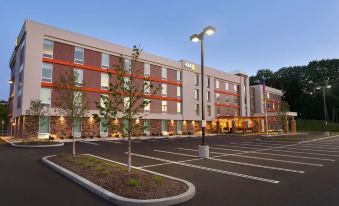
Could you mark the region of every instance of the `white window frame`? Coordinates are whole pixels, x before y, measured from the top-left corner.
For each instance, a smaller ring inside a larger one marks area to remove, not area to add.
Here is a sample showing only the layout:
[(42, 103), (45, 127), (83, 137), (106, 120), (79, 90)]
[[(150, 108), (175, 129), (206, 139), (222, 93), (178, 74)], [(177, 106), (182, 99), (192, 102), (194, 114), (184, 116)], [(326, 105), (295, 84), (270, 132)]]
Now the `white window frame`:
[(216, 100), (219, 101), (220, 101), (220, 94), (218, 93), (216, 93)]
[(207, 91), (206, 94), (206, 99), (208, 103), (209, 101), (210, 103), (211, 99), (210, 96), (211, 98), (210, 93), (211, 95), (210, 91)]
[[(109, 60), (110, 62), (109, 54), (105, 53), (102, 53), (101, 58), (101, 67), (105, 69), (109, 69)], [(107, 60), (108, 60), (107, 64), (108, 65), (104, 64), (104, 56), (107, 56)]]
[(149, 95), (150, 95), (151, 91), (151, 87), (149, 86), (151, 86), (151, 82), (147, 80), (145, 80), (144, 83), (144, 94)]
[(145, 104), (144, 111), (145, 112), (149, 113), (150, 112), (151, 102), (149, 102), (146, 106)]
[(144, 63), (144, 75), (145, 77), (149, 77), (150, 75), (150, 64), (146, 63)]
[[(43, 63), (43, 65), (41, 75), (41, 82), (45, 82), (50, 83), (52, 82), (53, 72), (53, 64), (45, 63)], [(43, 77), (43, 70), (48, 67), (44, 67), (47, 65), (48, 65), (49, 67), (48, 69), (52, 70), (51, 71), (51, 76), (49, 77)], [(50, 81), (45, 81), (45, 80), (49, 80)]]
[(167, 68), (163, 67), (161, 69), (161, 75), (162, 79), (167, 79)]
[(177, 97), (181, 97), (181, 86), (177, 86)]
[(199, 98), (199, 89), (195, 89), (194, 96), (196, 101), (197, 100), (198, 102)]
[(108, 90), (109, 88), (109, 75), (106, 73), (101, 73), (101, 89), (104, 90)]
[[(40, 91), (40, 99), (42, 104), (46, 106), (50, 106), (51, 104), (51, 89), (49, 88), (41, 88)], [(47, 92), (48, 96), (45, 98), (43, 98), (43, 91)], [(45, 101), (46, 100), (48, 101)]]
[(181, 82), (182, 80), (182, 72), (179, 70), (177, 70), (177, 82)]
[(101, 94), (100, 99), (100, 106), (103, 108), (105, 108), (104, 100), (103, 97), (108, 97), (108, 95), (106, 94)]
[(78, 81), (74, 83), (76, 83), (76, 86), (80, 86), (80, 88), (83, 84), (83, 70), (78, 68), (74, 68), (74, 73), (78, 73), (78, 78), (75, 80)]
[(214, 81), (216, 82), (216, 89), (219, 89), (220, 87), (220, 81), (218, 80)]
[(236, 84), (234, 84), (234, 90), (237, 94), (238, 91), (238, 88)]
[(195, 86), (199, 86), (199, 75), (197, 72), (195, 75)]
[[(74, 63), (79, 64), (83, 64), (84, 62), (84, 48), (79, 47), (75, 47), (74, 59)], [(82, 50), (82, 59), (77, 59), (76, 56), (77, 50)]]
[(182, 114), (182, 106), (181, 102), (177, 102), (177, 112), (178, 114)]
[(161, 85), (161, 90), (162, 96), (167, 96), (167, 84), (163, 83)]
[(225, 90), (229, 90), (229, 86), (228, 82), (225, 82)]
[[(54, 45), (54, 41), (48, 39), (44, 39), (43, 42), (43, 57), (45, 58), (49, 58), (53, 59), (53, 55), (54, 51), (53, 53)], [(51, 42), (52, 50), (51, 49), (51, 54), (47, 53), (45, 53), (45, 42)]]
[(200, 105), (199, 104), (195, 104), (195, 115), (198, 116), (200, 115)]
[(161, 104), (162, 108), (162, 113), (167, 113), (167, 101), (165, 101), (163, 100)]

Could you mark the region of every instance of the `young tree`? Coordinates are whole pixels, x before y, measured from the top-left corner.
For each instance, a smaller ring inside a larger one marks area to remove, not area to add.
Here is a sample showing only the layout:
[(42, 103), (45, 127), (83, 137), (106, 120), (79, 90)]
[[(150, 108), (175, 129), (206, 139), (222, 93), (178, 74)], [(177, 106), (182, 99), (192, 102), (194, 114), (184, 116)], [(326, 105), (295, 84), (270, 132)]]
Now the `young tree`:
[[(46, 116), (48, 114), (48, 110), (44, 108), (44, 105), (40, 99), (34, 99), (30, 100), (30, 105), (29, 109), (26, 110), (26, 114), (32, 116), (33, 120), (33, 122), (36, 122), (36, 124), (37, 129), (38, 131), (40, 126), (44, 126), (46, 124), (44, 121), (40, 121), (42, 117)], [(38, 139), (38, 133), (36, 136), (36, 142)]]
[[(144, 127), (140, 121), (144, 117), (143, 108), (152, 102), (150, 98), (159, 88), (148, 78), (144, 78), (142, 73), (138, 70), (138, 61), (141, 50), (134, 45), (131, 59), (123, 58), (122, 54), (119, 59), (119, 64), (113, 66), (113, 70), (109, 74), (114, 73), (114, 83), (110, 83), (107, 95), (103, 95), (100, 103), (96, 103), (99, 110), (99, 115), (95, 115), (96, 119), (103, 118), (113, 131), (120, 131), (123, 137), (128, 139), (128, 173), (130, 176), (132, 163), (131, 156), (131, 140), (132, 135), (143, 132)], [(120, 123), (110, 124), (110, 120), (118, 118), (122, 120)]]
[(74, 127), (81, 127), (81, 122), (83, 118), (88, 114), (89, 102), (87, 97), (82, 88), (83, 84), (80, 80), (78, 70), (73, 70), (75, 71), (68, 72), (64, 75), (60, 76), (59, 82), (56, 82), (54, 88), (56, 92), (56, 98), (55, 105), (57, 109), (54, 109), (58, 115), (66, 117), (67, 120), (72, 129), (73, 149), (73, 156), (75, 156), (75, 136)]

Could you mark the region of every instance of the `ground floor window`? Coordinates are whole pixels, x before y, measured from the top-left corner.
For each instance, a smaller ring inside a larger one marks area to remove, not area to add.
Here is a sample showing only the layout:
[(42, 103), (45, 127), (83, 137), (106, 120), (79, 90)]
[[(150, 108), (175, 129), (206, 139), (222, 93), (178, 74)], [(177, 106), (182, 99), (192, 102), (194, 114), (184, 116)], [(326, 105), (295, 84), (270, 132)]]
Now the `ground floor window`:
[(182, 120), (178, 120), (177, 123), (177, 132), (182, 132)]
[(144, 131), (150, 131), (150, 120), (146, 120), (145, 118), (144, 123)]
[(79, 118), (77, 119), (75, 119), (74, 124), (74, 129), (73, 127), (74, 133), (81, 133), (81, 119)]
[(100, 122), (100, 133), (107, 133), (108, 131), (108, 127), (107, 120), (105, 119), (101, 119)]
[(39, 123), (39, 133), (45, 134), (43, 133), (49, 133), (49, 116), (42, 116), (41, 118), (40, 116)]
[(167, 120), (162, 120), (162, 125), (161, 123), (162, 127), (162, 131), (167, 131)]

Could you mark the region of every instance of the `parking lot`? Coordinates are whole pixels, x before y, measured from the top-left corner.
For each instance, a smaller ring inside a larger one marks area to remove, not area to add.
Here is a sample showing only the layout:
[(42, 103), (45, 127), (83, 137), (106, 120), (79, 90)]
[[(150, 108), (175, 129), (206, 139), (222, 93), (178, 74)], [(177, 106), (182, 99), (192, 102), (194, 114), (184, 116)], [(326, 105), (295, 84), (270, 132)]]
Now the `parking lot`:
[[(158, 172), (191, 181), (196, 186), (197, 194), (193, 199), (182, 205), (308, 205), (339, 205), (339, 199), (337, 195), (339, 191), (339, 136), (297, 143), (257, 141), (255, 137), (214, 136), (206, 138), (210, 148), (210, 159), (202, 159), (197, 156), (200, 138), (192, 137), (177, 139), (172, 138), (151, 140), (137, 140), (132, 142), (133, 162), (134, 166)], [(19, 199), (11, 201), (10, 197), (17, 194), (25, 200), (25, 205), (45, 205), (38, 197), (45, 201), (52, 199), (56, 193), (59, 199), (54, 201), (49, 205), (66, 205), (70, 204), (93, 205), (106, 205), (107, 203), (94, 195), (50, 170), (39, 162), (40, 158), (45, 155), (71, 151), (71, 144), (67, 144), (62, 148), (28, 149), (11, 148), (7, 145), (0, 145), (0, 160), (3, 167), (0, 172), (1, 178), (0, 193), (3, 201), (9, 203), (15, 201), (21, 203)], [(116, 161), (126, 162), (127, 141), (107, 141), (85, 142), (77, 142), (77, 150), (81, 153), (88, 153)]]

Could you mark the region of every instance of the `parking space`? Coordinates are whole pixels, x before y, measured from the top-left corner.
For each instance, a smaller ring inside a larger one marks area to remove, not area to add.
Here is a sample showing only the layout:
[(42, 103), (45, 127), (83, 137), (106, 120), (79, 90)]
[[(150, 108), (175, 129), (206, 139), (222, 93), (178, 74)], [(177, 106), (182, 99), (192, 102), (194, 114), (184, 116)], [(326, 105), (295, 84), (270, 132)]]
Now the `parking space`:
[[(339, 159), (339, 136), (300, 143), (270, 142), (258, 141), (254, 138), (244, 138), (225, 136), (216, 136), (206, 138), (210, 148), (210, 159), (201, 159), (198, 155), (198, 146), (201, 140), (196, 137), (189, 137), (180, 139), (132, 140), (132, 164), (138, 167), (185, 179), (192, 182), (197, 188), (197, 196), (183, 205), (204, 205), (208, 204), (215, 205), (286, 205), (284, 198), (288, 200), (289, 205), (319, 205), (326, 199), (326, 205), (338, 205), (339, 201), (336, 197), (338, 192), (339, 178), (339, 167), (337, 163)], [(127, 141), (114, 141), (110, 140), (92, 141), (82, 141), (78, 142), (76, 148), (78, 153), (89, 153), (116, 161), (125, 163), (127, 159)], [(71, 151), (71, 143), (67, 143), (64, 147), (59, 148), (35, 150), (31, 149), (17, 151), (23, 158), (23, 153), (32, 155), (37, 162), (43, 155)], [(54, 185), (64, 184), (65, 179)], [(46, 169), (42, 164), (41, 168)], [(43, 175), (41, 180), (45, 180)]]

